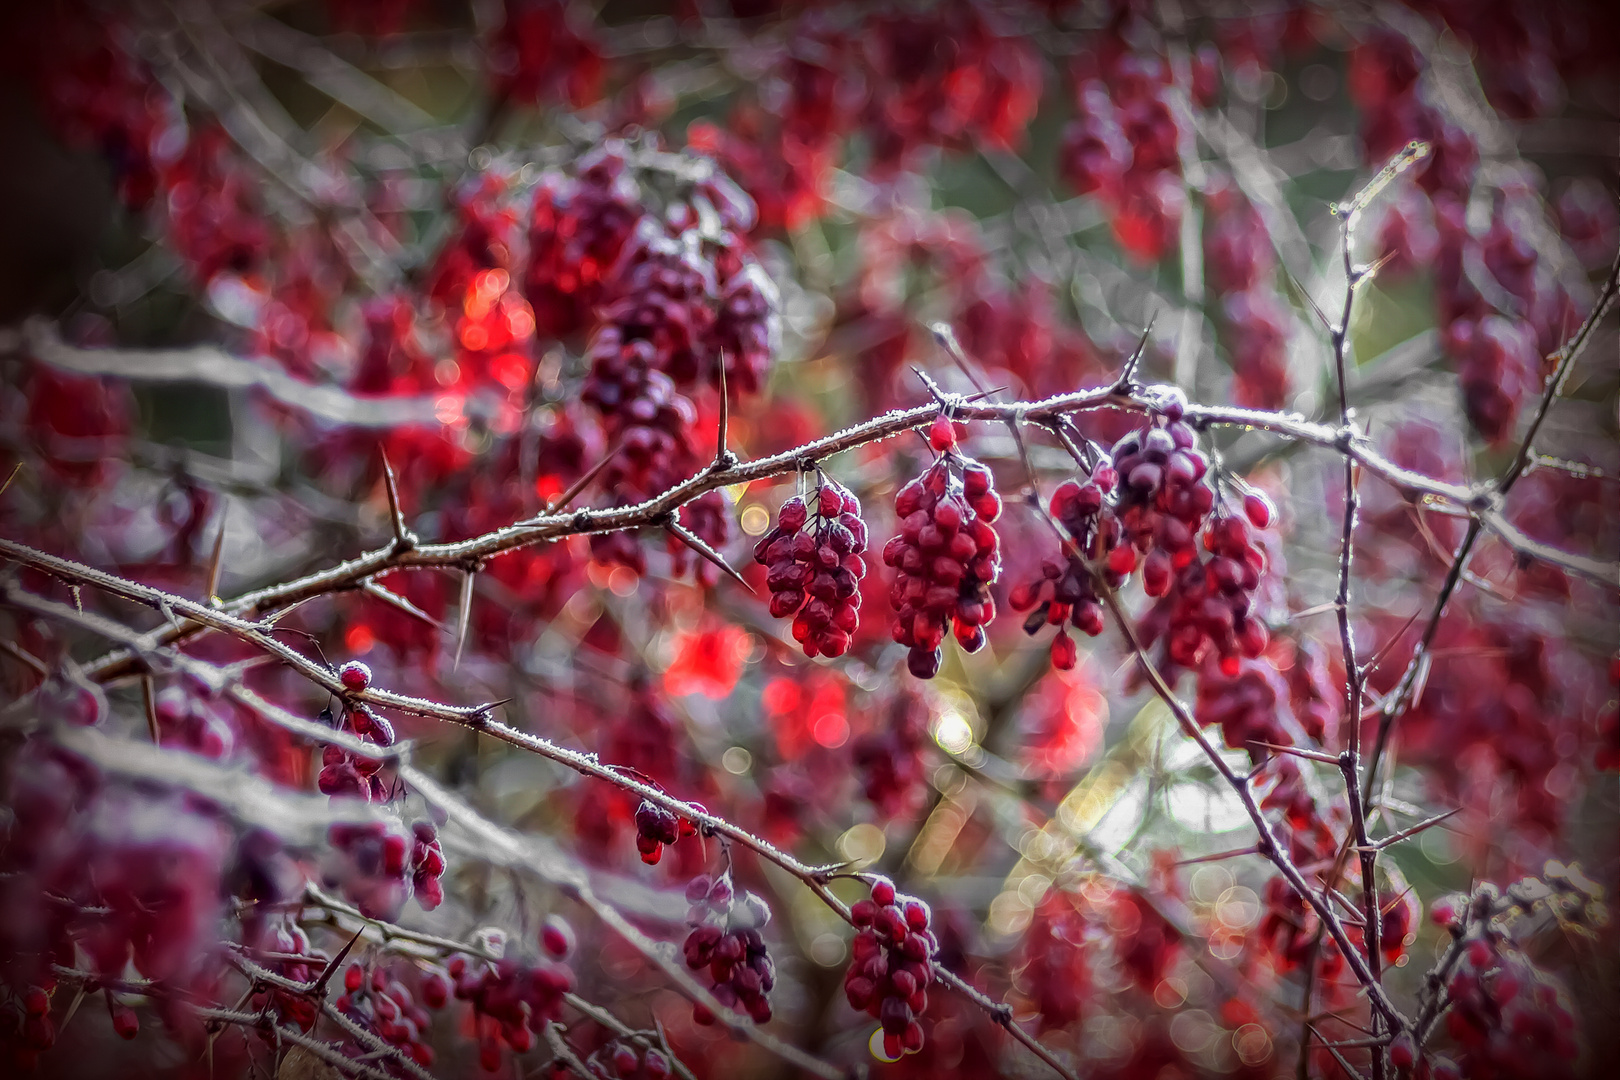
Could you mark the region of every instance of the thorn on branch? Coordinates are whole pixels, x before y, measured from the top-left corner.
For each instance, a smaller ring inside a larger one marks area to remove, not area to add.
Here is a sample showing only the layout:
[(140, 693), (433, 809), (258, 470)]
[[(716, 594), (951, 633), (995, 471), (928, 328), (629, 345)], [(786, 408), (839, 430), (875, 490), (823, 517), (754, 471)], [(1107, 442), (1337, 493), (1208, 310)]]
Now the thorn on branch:
[(913, 365), (913, 371), (924, 384), (929, 393), (935, 400), (944, 412), (949, 415), (955, 404), (926, 372), (919, 367)]
[(622, 442), (613, 446), (589, 469), (555, 500), (546, 506), (545, 513), (549, 515), (559, 513), (569, 505), (600, 473), (616, 456), (623, 447)]
[(141, 676), (141, 684), (143, 703), (150, 736), (153, 746), (161, 745), (160, 732), (155, 697), (155, 681), (152, 675), (148, 673)]
[(672, 513), (661, 522), (664, 528), (687, 546), (745, 588), (751, 593), (755, 591), (737, 570), (731, 567), (724, 557), (704, 540), (682, 524)]
[(406, 525), (399, 497), (396, 478), (385, 449), (379, 447), (382, 461), (386, 495), (389, 503), (390, 517), (394, 538), (393, 550), (396, 554), (411, 550), (416, 546), (417, 538)]
[(316, 980), (310, 986), (310, 996), (319, 999), (325, 997), (325, 990), (333, 975), (337, 970), (364, 933), (365, 927), (363, 925), (354, 935), (328, 963)]
[(463, 568), (459, 598), (456, 634), (456, 650), (452, 669), (459, 669), (459, 664), (466, 640), (473, 597), (474, 583), (478, 569), (475, 565)]
[(212, 607), (219, 607), (221, 602), (218, 593), (222, 570), (222, 559), (226, 534), (226, 527), (229, 510), (228, 502), (220, 513), (217, 532), (211, 558), (205, 593), (205, 600)]
[(1439, 824), (1460, 812), (1462, 808), (1458, 807), (1444, 813), (1437, 815), (1378, 841), (1374, 846), (1378, 850), (1383, 850)]
[(1135, 387), (1135, 377), (1141, 361), (1145, 353), (1157, 316), (1157, 311), (1150, 318), (1136, 347), (1128, 357), (1112, 388), (1113, 393), (1122, 395), (1127, 394)]

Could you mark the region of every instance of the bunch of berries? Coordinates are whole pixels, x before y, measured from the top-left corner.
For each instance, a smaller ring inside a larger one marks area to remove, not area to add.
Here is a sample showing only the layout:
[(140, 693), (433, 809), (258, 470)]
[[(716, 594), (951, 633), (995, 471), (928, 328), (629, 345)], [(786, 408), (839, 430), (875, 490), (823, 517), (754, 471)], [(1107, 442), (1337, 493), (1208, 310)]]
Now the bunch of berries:
[(994, 490), (992, 474), (984, 465), (957, 453), (955, 430), (949, 419), (941, 413), (929, 430), (930, 446), (941, 455), (923, 475), (907, 483), (896, 496), (896, 512), (902, 528), (883, 548), (884, 563), (897, 571), (889, 597), (897, 615), (890, 631), (895, 641), (910, 648), (907, 667), (916, 678), (931, 678), (938, 673), (945, 631), (952, 628), (961, 647), (973, 653), (985, 644), (985, 628), (995, 617), (995, 605), (989, 591), (1000, 572), (999, 538), (991, 525), (999, 516), (1002, 502)]
[(798, 496), (788, 499), (779, 510), (777, 525), (760, 539), (754, 550), (755, 561), (767, 567), (771, 614), (778, 618), (793, 617), (793, 634), (808, 656), (840, 656), (846, 651), (858, 623), (861, 600), (860, 583), (867, 570), (862, 554), (867, 547), (867, 532), (858, 498), (835, 481), (821, 477), (811, 499)]
[(433, 1065), (435, 1054), (425, 1039), (432, 1022), (427, 1009), (417, 1003), (409, 989), (381, 967), (373, 967), (368, 978), (360, 964), (351, 964), (344, 972), (344, 993), (337, 1000), (337, 1008), (352, 1020), (370, 1030), (387, 1043), (400, 1049), (424, 1069)]
[[(692, 928), (684, 942), (683, 953), (687, 965), (694, 970), (708, 967), (716, 1000), (724, 1006), (746, 1012), (757, 1023), (767, 1023), (773, 1013), (767, 996), (775, 985), (775, 967), (760, 932), (770, 919), (769, 906), (756, 894), (746, 893), (738, 899), (729, 870), (717, 876), (698, 875), (687, 885), (688, 921)], [(716, 1018), (704, 1005), (694, 1007), (694, 1017), (700, 1024), (712, 1024)]]
[(158, 695), (155, 706), (161, 742), (164, 746), (183, 747), (206, 758), (223, 759), (230, 756), (235, 743), (235, 732), (225, 717), (200, 696), (185, 688), (171, 686)]
[[(272, 928), (266, 927), (263, 933), (262, 948), (273, 955), (267, 961), (270, 968), (291, 981), (308, 984), (320, 976), (329, 958), (313, 949), (305, 931), (296, 922), (280, 921)], [(264, 985), (259, 987), (254, 996), (257, 1005), (273, 1005), (280, 1014), (307, 1032), (313, 1027), (316, 1019), (315, 1001), (305, 994), (285, 988)]]
[(394, 920), (409, 897), (411, 888), (413, 839), (393, 822), (367, 821), (359, 823), (334, 822), (328, 829), (328, 839), (334, 852), (326, 876), (328, 884), (338, 886), (367, 918)]
[[(1061, 628), (1065, 621), (1090, 636), (1097, 636), (1104, 628), (1103, 608), (1090, 571), (1081, 559), (1072, 556), (1044, 560), (1041, 578), (1015, 586), (1009, 593), (1009, 603), (1016, 611), (1029, 611), (1023, 630), (1032, 636), (1047, 623), (1060, 628), (1051, 645), (1052, 664), (1060, 670), (1071, 670), (1078, 661), (1078, 650), (1073, 640)], [(1101, 464), (1084, 485), (1068, 479), (1055, 490), (1049, 503), (1052, 515), (1071, 536), (1079, 553), (1086, 558), (1099, 558), (1118, 547), (1122, 529), (1106, 499), (1118, 480), (1111, 465)], [(1110, 588), (1122, 584), (1125, 576), (1105, 564), (1102, 572)]]
[[(497, 1072), (502, 1064), (502, 1044), (521, 1054), (534, 1047), (534, 1036), (560, 1015), (564, 995), (573, 989), (573, 973), (554, 950), (551, 959), (523, 960), (505, 953), (505, 935), (486, 935), (490, 951), (500, 954), (495, 960), (477, 959), (458, 954), (449, 960), (448, 972), (456, 999), (470, 1001), (480, 1040), (479, 1061), (485, 1071)], [(438, 999), (437, 989), (431, 999), (424, 988), (424, 1001)]]
[(665, 1080), (672, 1075), (669, 1059), (658, 1049), (639, 1046), (625, 1039), (615, 1039), (586, 1058), (584, 1063), (591, 1076), (604, 1080)]
[(636, 182), (627, 169), (626, 148), (616, 140), (610, 140), (581, 161), (574, 179), (555, 172), (544, 175), (537, 185), (529, 231), (530, 258), (524, 287), (539, 331), (557, 339), (589, 325), (611, 282), (610, 276), (627, 240), (644, 212)]
[(680, 816), (649, 800), (643, 800), (634, 814), (637, 832), (636, 845), (642, 861), (648, 865), (655, 865), (660, 862), (664, 848), (699, 832), (699, 826), (690, 819)]
[(851, 905), (851, 920), (859, 928), (852, 944), (852, 960), (845, 977), (845, 995), (851, 1007), (876, 1017), (882, 1026), (884, 1056), (893, 1061), (922, 1049), (923, 1031), (918, 1019), (927, 1008), (927, 988), (932, 978), (931, 962), (939, 947), (930, 927), (931, 914), (927, 905), (918, 899), (897, 894), (892, 882), (880, 876), (873, 879), (870, 898)]
[[(379, 773), (384, 764), (382, 760), (350, 752), (335, 744), (323, 748), (322, 767), (318, 777), (319, 791), (333, 797), (357, 797), (369, 802), (388, 801), (388, 791)], [(387, 748), (395, 743), (396, 735), (390, 722), (363, 702), (351, 699), (345, 701), (342, 707), (344, 723), (360, 738)], [(352, 694), (358, 694), (370, 687), (372, 676), (369, 666), (359, 661), (348, 661), (338, 669), (338, 679), (344, 690)], [(324, 710), (321, 718), (328, 723), (332, 722), (331, 710)]]
[(878, 727), (859, 736), (852, 748), (851, 757), (864, 794), (885, 821), (915, 811), (925, 782), (928, 764), (924, 755), (933, 742), (929, 733), (931, 710), (929, 698), (907, 686), (900, 686), (885, 710), (886, 716)]
[(1264, 651), (1270, 637), (1264, 622), (1252, 611), (1254, 595), (1266, 565), (1265, 555), (1251, 530), (1250, 518), (1232, 515), (1219, 516), (1204, 533), (1204, 546), (1212, 555), (1207, 561), (1194, 560), (1178, 570), (1165, 598), (1143, 622), (1144, 630), (1151, 639), (1163, 633), (1170, 659), (1183, 667), (1195, 667), (1208, 655), (1216, 656), (1221, 672), (1231, 678), (1240, 672), (1242, 658), (1257, 659)]
[(447, 867), (435, 826), (429, 822), (419, 821), (412, 825), (413, 843), (411, 862), (413, 891), (419, 905), (425, 910), (433, 910), (443, 901), (442, 875)]

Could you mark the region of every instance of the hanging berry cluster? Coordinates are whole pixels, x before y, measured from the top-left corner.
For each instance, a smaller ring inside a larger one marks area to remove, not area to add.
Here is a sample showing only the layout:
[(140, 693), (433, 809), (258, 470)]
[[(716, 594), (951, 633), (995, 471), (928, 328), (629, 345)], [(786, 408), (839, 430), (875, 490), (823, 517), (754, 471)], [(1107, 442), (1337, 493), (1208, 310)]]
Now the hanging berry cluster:
[[(757, 1023), (767, 1023), (773, 1016), (768, 996), (775, 984), (775, 967), (760, 932), (770, 919), (770, 909), (763, 899), (749, 892), (738, 898), (729, 869), (716, 876), (701, 874), (689, 881), (686, 891), (690, 931), (683, 944), (683, 954), (689, 969), (707, 969), (713, 981), (713, 995), (722, 1006), (746, 1012)], [(701, 1024), (714, 1024), (715, 1018), (710, 1010), (701, 1004), (694, 1007), (694, 1018)]]
[(1180, 145), (1186, 120), (1176, 102), (1171, 63), (1163, 56), (1134, 50), (1128, 41), (1138, 39), (1140, 27), (1131, 25), (1141, 19), (1130, 5), (1120, 5), (1103, 50), (1082, 54), (1074, 65), (1076, 115), (1064, 132), (1059, 169), (1079, 193), (1095, 192), (1109, 209), (1117, 243), (1134, 258), (1148, 262), (1159, 261), (1174, 243), (1187, 200), (1181, 175)]
[(858, 929), (852, 944), (852, 960), (845, 977), (845, 995), (851, 1007), (876, 1017), (881, 1024), (883, 1056), (892, 1061), (923, 1049), (924, 1034), (919, 1019), (929, 1004), (926, 991), (932, 980), (932, 961), (939, 944), (930, 928), (931, 912), (923, 901), (897, 893), (892, 881), (880, 876), (872, 881), (870, 897), (851, 906), (851, 918)]
[(405, 1052), (413, 1061), (425, 1068), (433, 1064), (435, 1057), (432, 1047), (425, 1041), (430, 1034), (432, 1019), (427, 1009), (418, 1003), (409, 988), (382, 966), (373, 967), (368, 974), (361, 964), (351, 964), (344, 970), (344, 993), (337, 999), (336, 1008), (352, 1021), (373, 1032), (387, 1043)]
[(664, 848), (674, 844), (682, 839), (697, 835), (700, 827), (691, 819), (677, 815), (650, 800), (642, 800), (635, 813), (635, 822), (637, 831), (636, 845), (642, 861), (648, 865), (656, 865), (661, 861)]
[[(521, 958), (509, 954), (504, 934), (485, 934), (487, 948), (498, 956), (492, 960), (456, 954), (447, 964), (455, 998), (472, 1003), (473, 1023), (479, 1042), (479, 1062), (486, 1072), (496, 1072), (502, 1067), (502, 1044), (519, 1054), (529, 1051), (548, 1022), (559, 1018), (564, 995), (573, 989), (573, 973), (564, 961), (572, 945), (572, 935), (557, 929), (559, 922), (549, 918), (540, 938), (550, 958)], [(431, 1000), (440, 1000), (437, 988)]]
[(1002, 503), (993, 486), (993, 478), (987, 467), (958, 453), (954, 424), (942, 413), (929, 428), (929, 444), (940, 456), (924, 474), (902, 486), (895, 501), (900, 530), (883, 548), (884, 563), (897, 571), (889, 594), (896, 616), (891, 628), (892, 639), (909, 648), (908, 668), (916, 678), (933, 678), (940, 668), (944, 635), (951, 629), (964, 650), (975, 652), (985, 644), (985, 627), (994, 619), (995, 605), (989, 589), (1000, 573), (999, 537), (990, 525), (999, 517)]
[[(1119, 587), (1140, 567), (1144, 591), (1159, 601), (1139, 624), (1149, 645), (1163, 637), (1170, 662), (1195, 670), (1206, 657), (1213, 657), (1230, 678), (1238, 674), (1242, 657), (1258, 658), (1270, 638), (1263, 622), (1252, 613), (1253, 597), (1266, 566), (1265, 554), (1250, 530), (1269, 527), (1275, 514), (1263, 494), (1246, 493), (1241, 515), (1218, 510), (1207, 457), (1195, 448), (1196, 434), (1174, 404), (1143, 427), (1121, 439), (1085, 485), (1069, 480), (1055, 491), (1049, 509), (1076, 545), (1064, 562), (1049, 560), (1043, 568), (1043, 579), (1014, 588), (1010, 601), (1014, 607), (1036, 608), (1024, 625), (1032, 635), (1045, 623), (1060, 625), (1065, 619), (1094, 637), (1104, 625), (1090, 563), (1111, 589)], [(1054, 665), (1066, 669), (1075, 663), (1075, 650), (1062, 632), (1053, 645)], [(1209, 558), (1199, 556), (1199, 537)], [(1043, 599), (1050, 581), (1050, 599)]]
[[(1017, 584), (1009, 593), (1009, 604), (1017, 611), (1031, 611), (1024, 624), (1025, 633), (1033, 635), (1045, 624), (1060, 627), (1051, 644), (1052, 665), (1062, 670), (1073, 670), (1078, 658), (1077, 646), (1062, 628), (1065, 620), (1091, 637), (1099, 635), (1104, 627), (1103, 605), (1084, 561), (1071, 557), (1044, 560), (1041, 579)], [(1050, 510), (1086, 559), (1100, 560), (1118, 546), (1122, 532), (1117, 518), (1105, 504), (1118, 479), (1112, 465), (1098, 464), (1084, 485), (1069, 479), (1058, 487), (1050, 499)], [(1120, 586), (1126, 577), (1106, 561), (1099, 571), (1111, 588)]]
[(775, 618), (793, 617), (792, 632), (808, 656), (838, 657), (846, 651), (858, 623), (861, 600), (860, 584), (866, 573), (867, 532), (858, 498), (846, 488), (818, 473), (817, 487), (809, 497), (795, 496), (782, 503), (776, 526), (764, 535), (754, 549), (755, 561), (766, 567), (771, 613)]
[(584, 1062), (591, 1076), (606, 1080), (665, 1080), (673, 1074), (668, 1057), (658, 1049), (640, 1046), (625, 1039), (616, 1039), (592, 1053)]

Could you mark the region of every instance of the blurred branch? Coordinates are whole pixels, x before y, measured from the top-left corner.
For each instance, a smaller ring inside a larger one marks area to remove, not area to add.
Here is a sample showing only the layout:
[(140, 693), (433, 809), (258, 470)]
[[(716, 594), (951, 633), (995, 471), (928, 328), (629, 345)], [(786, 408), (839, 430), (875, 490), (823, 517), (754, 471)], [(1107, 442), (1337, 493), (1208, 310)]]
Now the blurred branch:
[(43, 319), (31, 319), (18, 329), (0, 330), (0, 353), (28, 357), (75, 374), (159, 382), (192, 382), (226, 390), (260, 390), (279, 403), (325, 421), (357, 427), (384, 429), (413, 424), (440, 424), (436, 399), (425, 397), (357, 397), (335, 386), (307, 383), (265, 363), (232, 355), (215, 346), (203, 345), (166, 349), (82, 348), (64, 343), (55, 325)]

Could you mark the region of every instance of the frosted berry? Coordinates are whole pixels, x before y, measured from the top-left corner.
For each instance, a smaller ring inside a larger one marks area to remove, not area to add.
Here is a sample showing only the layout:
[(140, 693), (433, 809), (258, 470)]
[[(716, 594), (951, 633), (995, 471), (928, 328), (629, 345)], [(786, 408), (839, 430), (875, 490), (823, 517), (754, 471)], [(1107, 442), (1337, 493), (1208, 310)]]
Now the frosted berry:
[(368, 688), (372, 678), (372, 672), (368, 665), (358, 660), (351, 660), (342, 665), (338, 672), (339, 678), (344, 688), (352, 692), (359, 692)]
[(895, 503), (901, 529), (884, 547), (883, 561), (896, 571), (889, 598), (896, 615), (890, 631), (895, 642), (909, 647), (908, 668), (918, 678), (931, 678), (939, 671), (945, 634), (950, 630), (964, 649), (973, 653), (985, 644), (985, 628), (995, 617), (995, 604), (989, 590), (1000, 574), (999, 537), (991, 526), (1002, 507), (983, 466), (950, 453), (939, 458), (923, 475), (902, 486)]
[(866, 573), (867, 532), (858, 498), (835, 481), (822, 477), (807, 497), (796, 496), (785, 501), (779, 511), (778, 522), (755, 546), (754, 559), (767, 568), (770, 613), (777, 618), (793, 618), (792, 634), (809, 656), (839, 656), (846, 652), (858, 623), (862, 595), (859, 586)]

